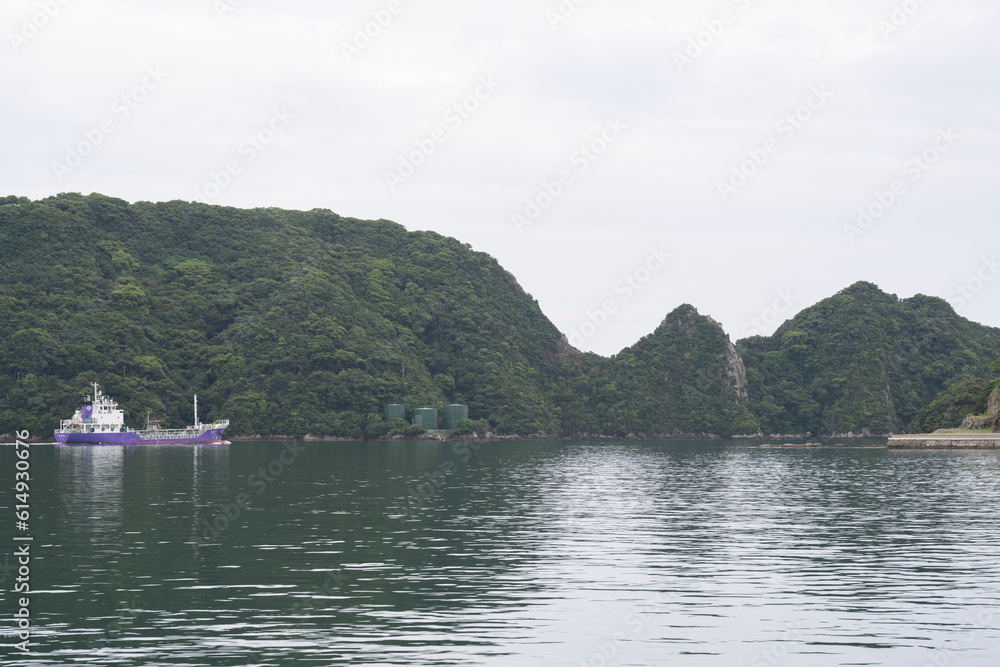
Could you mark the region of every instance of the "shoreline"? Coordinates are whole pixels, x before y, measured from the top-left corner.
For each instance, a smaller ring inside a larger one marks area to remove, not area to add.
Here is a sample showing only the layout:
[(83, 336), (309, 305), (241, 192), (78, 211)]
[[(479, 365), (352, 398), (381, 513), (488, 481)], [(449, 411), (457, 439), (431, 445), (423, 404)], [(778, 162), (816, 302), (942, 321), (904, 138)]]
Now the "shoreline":
[[(298, 441), (314, 443), (332, 442), (463, 442), (474, 441), (483, 442), (536, 441), (543, 440), (572, 442), (577, 441), (701, 441), (708, 442), (734, 441), (768, 443), (793, 443), (797, 446), (812, 444), (827, 446), (835, 441), (874, 440), (892, 439), (892, 434), (836, 434), (828, 436), (818, 436), (799, 434), (762, 434), (726, 436), (702, 433), (640, 434), (631, 433), (623, 436), (583, 433), (568, 436), (539, 433), (531, 434), (502, 435), (491, 433), (481, 436), (473, 434), (453, 437), (443, 431), (415, 437), (397, 436), (382, 436), (377, 438), (322, 436), (296, 436), (284, 434), (269, 435), (233, 436), (226, 438), (230, 443), (267, 441), (271, 442)], [(39, 444), (58, 444), (45, 437), (33, 437), (25, 441)], [(6, 433), (0, 436), (0, 444), (7, 444)]]
[(396, 436), (392, 437), (384, 436), (376, 438), (358, 438), (278, 435), (268, 436), (235, 436), (228, 439), (232, 442), (279, 441), (295, 440), (309, 442), (440, 442), (473, 441), (485, 442), (536, 441), (544, 440), (573, 442), (578, 441), (736, 441), (768, 443), (773, 441), (790, 442), (797, 442), (796, 446), (811, 444), (826, 446), (835, 441), (849, 440), (884, 440), (889, 438), (892, 434), (859, 435), (861, 434), (823, 436), (819, 437), (799, 434), (743, 435), (725, 436), (701, 433), (693, 434), (686, 433), (660, 434), (628, 434), (624, 436), (581, 433), (570, 436), (545, 434), (513, 435), (501, 435), (489, 433), (485, 436), (469, 436), (451, 437), (444, 433), (436, 435), (430, 434), (416, 437)]
[(980, 433), (948, 433), (926, 434), (900, 435), (890, 437), (887, 444), (887, 448), (892, 449), (1000, 449), (1000, 434), (988, 432)]

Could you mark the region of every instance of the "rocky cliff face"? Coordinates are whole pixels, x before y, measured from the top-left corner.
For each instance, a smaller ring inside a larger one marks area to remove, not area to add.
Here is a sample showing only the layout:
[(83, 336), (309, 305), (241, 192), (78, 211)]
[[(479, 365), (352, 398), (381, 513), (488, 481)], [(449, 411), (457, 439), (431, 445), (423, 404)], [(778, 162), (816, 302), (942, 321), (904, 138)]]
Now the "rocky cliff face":
[(962, 421), (961, 428), (966, 429), (979, 430), (991, 428), (995, 424), (996, 417), (992, 416), (968, 416)]
[(986, 416), (970, 416), (965, 418), (962, 423), (962, 428), (975, 429), (987, 429), (991, 428), (1000, 429), (1000, 386), (997, 386), (989, 396)]
[(993, 426), (993, 431), (1000, 434), (1000, 386), (994, 389), (994, 390), (989, 398), (988, 405), (988, 413), (994, 417)]
[[(730, 386), (733, 390), (740, 398), (744, 399), (748, 398), (747, 378), (746, 369), (743, 361), (739, 355), (734, 344), (729, 340), (727, 335), (726, 346), (726, 351), (727, 373), (730, 380)], [(724, 333), (722, 325), (710, 316), (706, 316), (706, 320), (720, 329)]]
[(732, 383), (731, 385), (735, 392), (743, 399), (748, 399), (747, 378), (745, 366), (742, 360), (738, 354), (734, 344), (730, 341), (727, 346), (726, 356), (727, 356), (728, 373)]

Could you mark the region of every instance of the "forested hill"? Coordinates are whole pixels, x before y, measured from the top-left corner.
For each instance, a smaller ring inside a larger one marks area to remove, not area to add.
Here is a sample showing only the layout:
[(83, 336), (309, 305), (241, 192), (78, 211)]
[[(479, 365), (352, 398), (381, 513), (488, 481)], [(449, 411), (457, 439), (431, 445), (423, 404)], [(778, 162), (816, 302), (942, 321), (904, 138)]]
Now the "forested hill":
[[(347, 219), (325, 210), (238, 209), (182, 202), (132, 204), (101, 195), (62, 194), (48, 199), (0, 198), (0, 435), (22, 429), (47, 435), (79, 405), (94, 380), (123, 404), (129, 424), (140, 424), (149, 409), (168, 426), (182, 426), (192, 420), (191, 394), (198, 394), (203, 419), (230, 418), (230, 434), (361, 437), (385, 434), (380, 407), (388, 401), (436, 408), (452, 402), (470, 404), (470, 416), (502, 434), (607, 435), (802, 433), (901, 432), (943, 389), (971, 378), (985, 378), (1000, 346), (1000, 330), (961, 319), (945, 301), (920, 295), (903, 301), (861, 282), (799, 313), (769, 337), (755, 337), (732, 344), (719, 324), (685, 304), (668, 314), (656, 331), (609, 359), (574, 349), (511, 276), (492, 257), (432, 232), (409, 232), (393, 222)], [(920, 423), (935, 420), (926, 410)]]
[(1000, 329), (980, 325), (959, 316), (945, 300), (920, 295), (901, 300), (870, 283), (860, 282), (796, 315), (769, 337), (754, 337), (737, 342), (737, 347), (746, 365), (751, 398), (764, 432), (829, 434), (868, 429), (873, 433), (904, 432), (917, 413), (947, 387), (966, 379), (990, 377), (990, 365), (1000, 350)]
[(468, 402), (472, 419), (487, 420), (495, 432), (564, 434), (705, 433), (724, 435), (756, 432), (739, 358), (719, 325), (686, 305), (672, 312), (657, 331), (610, 360), (573, 349), (512, 277), (489, 256), (455, 240), (428, 232), (409, 232), (393, 222), (346, 219), (328, 211), (244, 210), (183, 202), (133, 204), (101, 195), (64, 194), (36, 202), (12, 196), (0, 200), (0, 435), (22, 428), (44, 436), (72, 413), (95, 380), (124, 405), (129, 424), (140, 423), (149, 409), (168, 426), (182, 426), (192, 420), (191, 394), (198, 393), (202, 419), (230, 418), (232, 435), (357, 436), (385, 433), (380, 405), (395, 401), (414, 407)]

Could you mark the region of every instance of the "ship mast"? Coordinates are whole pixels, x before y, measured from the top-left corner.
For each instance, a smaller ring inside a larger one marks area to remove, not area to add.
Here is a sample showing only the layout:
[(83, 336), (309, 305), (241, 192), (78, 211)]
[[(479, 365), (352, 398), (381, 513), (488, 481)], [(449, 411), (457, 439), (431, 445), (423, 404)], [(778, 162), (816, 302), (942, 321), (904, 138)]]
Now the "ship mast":
[(197, 410), (197, 396), (195, 393), (194, 398), (194, 422), (195, 428), (199, 426)]

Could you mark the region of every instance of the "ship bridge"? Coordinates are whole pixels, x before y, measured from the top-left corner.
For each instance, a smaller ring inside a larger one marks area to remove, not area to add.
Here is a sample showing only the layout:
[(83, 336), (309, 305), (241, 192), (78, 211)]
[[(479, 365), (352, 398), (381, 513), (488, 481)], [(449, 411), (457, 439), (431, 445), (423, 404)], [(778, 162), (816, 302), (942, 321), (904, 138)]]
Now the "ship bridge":
[(91, 404), (85, 404), (75, 412), (72, 418), (60, 421), (60, 431), (70, 433), (124, 432), (125, 430), (123, 410), (119, 409), (117, 402), (109, 398), (101, 392), (97, 383), (93, 383), (94, 390), (93, 399), (88, 395), (87, 399)]

